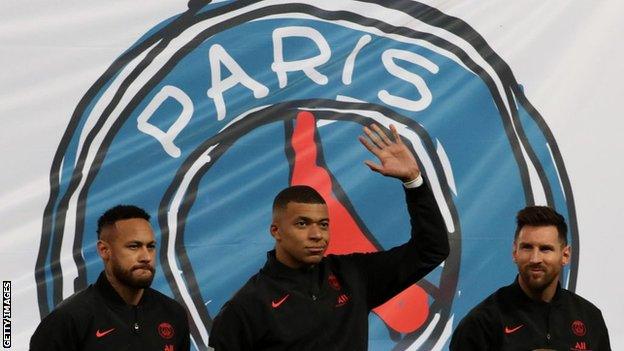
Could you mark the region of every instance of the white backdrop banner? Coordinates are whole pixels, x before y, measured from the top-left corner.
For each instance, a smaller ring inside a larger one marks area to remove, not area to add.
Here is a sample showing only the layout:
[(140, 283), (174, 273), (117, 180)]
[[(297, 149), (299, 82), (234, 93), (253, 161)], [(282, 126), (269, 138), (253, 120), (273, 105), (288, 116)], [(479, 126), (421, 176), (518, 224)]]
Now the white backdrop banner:
[(364, 124), (395, 125), (418, 160), (445, 219), (452, 250), (448, 260), (420, 282), (370, 313), (370, 350), (446, 350), (453, 328), (475, 304), (516, 277), (511, 255), (515, 212), (529, 204), (552, 205), (569, 222), (572, 259), (563, 274), (562, 285), (595, 303), (603, 312), (615, 351), (624, 348), (624, 288), (619, 267), (620, 228), (623, 169), (620, 108), (624, 48), (621, 43), (623, 3), (616, 1), (434, 1), (230, 1), (208, 4), (203, 1), (8, 1), (0, 2), (0, 111), (3, 172), (0, 176), (0, 217), (4, 230), (0, 239), (0, 277), (3, 282), (3, 347), (23, 351), (38, 322), (66, 297), (94, 282), (103, 267), (95, 250), (97, 218), (108, 208), (121, 203), (138, 205), (149, 211), (158, 242), (158, 271), (153, 287), (178, 300), (188, 310), (193, 348), (206, 350), (213, 317), (238, 288), (261, 267), (273, 240), (268, 232), (272, 197), (290, 184), (311, 184), (327, 199), (332, 219), (332, 241), (327, 253), (372, 252), (396, 246), (409, 238), (409, 225), (400, 184), (369, 171), (362, 162), (370, 156), (356, 140)]

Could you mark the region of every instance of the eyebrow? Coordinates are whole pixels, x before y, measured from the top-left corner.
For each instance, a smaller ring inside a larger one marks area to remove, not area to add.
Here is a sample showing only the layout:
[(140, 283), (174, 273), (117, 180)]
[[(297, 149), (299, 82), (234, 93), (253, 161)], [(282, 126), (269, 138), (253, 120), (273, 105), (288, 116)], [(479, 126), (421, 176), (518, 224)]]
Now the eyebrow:
[(156, 244), (156, 241), (154, 240), (151, 241), (146, 243), (143, 242), (138, 240), (134, 240), (132, 241), (126, 242), (126, 245), (138, 244), (141, 245), (146, 244), (144, 245)]
[(517, 244), (521, 247), (525, 247), (532, 246), (530, 247), (548, 248), (554, 248), (555, 246), (556, 245), (548, 244), (535, 244), (528, 242), (520, 242)]
[(320, 219), (316, 220), (313, 219), (313, 218), (305, 216), (299, 216), (295, 218), (297, 219), (295, 220), (302, 220), (310, 222), (316, 222), (329, 221), (329, 219), (328, 217), (324, 217)]

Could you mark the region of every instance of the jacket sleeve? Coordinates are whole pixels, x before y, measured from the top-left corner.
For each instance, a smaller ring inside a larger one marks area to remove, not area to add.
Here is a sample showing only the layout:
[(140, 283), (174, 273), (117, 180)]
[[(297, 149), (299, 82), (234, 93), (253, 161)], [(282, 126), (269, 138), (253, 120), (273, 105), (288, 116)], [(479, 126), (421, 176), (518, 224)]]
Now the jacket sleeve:
[(29, 351), (76, 351), (80, 350), (80, 337), (71, 315), (62, 310), (55, 310), (43, 319), (35, 331), (30, 340)]
[(216, 351), (225, 351), (250, 350), (254, 348), (252, 334), (248, 319), (244, 317), (244, 315), (237, 305), (231, 301), (226, 304), (215, 318), (213, 322), (209, 337), (209, 345)]
[(188, 317), (185, 309), (180, 305), (179, 307), (180, 309), (181, 322), (182, 330), (182, 339), (180, 343), (179, 350), (182, 351), (190, 351), (190, 333), (189, 328)]
[(482, 318), (475, 313), (471, 312), (459, 323), (452, 335), (449, 350), (452, 351), (493, 351), (499, 349), (493, 344), (497, 342), (493, 340), (494, 336), (490, 335), (490, 331), (496, 328), (487, 328)]
[(449, 242), (445, 223), (430, 188), (426, 182), (419, 187), (405, 190), (406, 199), (411, 225), (411, 237), (407, 243), (389, 250), (375, 253), (350, 255), (358, 270), (364, 278), (367, 292), (367, 302), (370, 309), (382, 304), (425, 276), (445, 260), (449, 253)]
[(599, 317), (601, 324), (599, 341), (599, 345), (598, 346), (594, 348), (594, 350), (599, 351), (611, 351), (610, 341), (607, 328), (603, 317), (601, 312), (599, 310)]

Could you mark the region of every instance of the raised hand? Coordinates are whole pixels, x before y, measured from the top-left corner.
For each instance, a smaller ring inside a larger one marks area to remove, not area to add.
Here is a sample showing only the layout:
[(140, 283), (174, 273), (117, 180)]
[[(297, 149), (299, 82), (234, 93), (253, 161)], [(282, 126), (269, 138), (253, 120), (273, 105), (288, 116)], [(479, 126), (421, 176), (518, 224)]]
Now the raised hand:
[(365, 147), (379, 159), (380, 164), (374, 162), (366, 159), (365, 163), (370, 169), (383, 175), (399, 179), (404, 182), (407, 182), (415, 179), (421, 174), (416, 160), (411, 152), (401, 139), (394, 125), (390, 124), (390, 129), (394, 140), (391, 140), (377, 124), (373, 124), (368, 127), (364, 127), (363, 130), (367, 137), (363, 136), (357, 137)]

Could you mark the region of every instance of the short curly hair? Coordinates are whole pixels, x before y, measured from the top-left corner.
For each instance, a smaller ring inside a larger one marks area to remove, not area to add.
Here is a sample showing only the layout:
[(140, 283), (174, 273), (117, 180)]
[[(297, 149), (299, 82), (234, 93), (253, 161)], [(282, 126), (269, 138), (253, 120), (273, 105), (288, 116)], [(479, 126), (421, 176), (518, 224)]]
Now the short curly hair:
[(304, 203), (311, 204), (326, 204), (326, 203), (322, 196), (313, 188), (309, 186), (305, 185), (294, 185), (286, 188), (279, 192), (274, 199), (273, 206), (273, 210), (281, 209), (285, 209), (290, 202)]
[(107, 210), (102, 214), (98, 220), (97, 227), (97, 238), (100, 239), (101, 232), (103, 228), (112, 225), (116, 222), (120, 220), (137, 218), (142, 219), (149, 221), (150, 215), (143, 209), (133, 205), (121, 205), (121, 204), (111, 208)]

